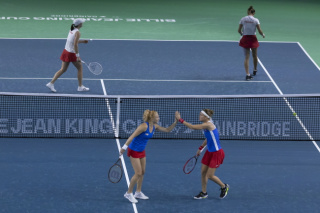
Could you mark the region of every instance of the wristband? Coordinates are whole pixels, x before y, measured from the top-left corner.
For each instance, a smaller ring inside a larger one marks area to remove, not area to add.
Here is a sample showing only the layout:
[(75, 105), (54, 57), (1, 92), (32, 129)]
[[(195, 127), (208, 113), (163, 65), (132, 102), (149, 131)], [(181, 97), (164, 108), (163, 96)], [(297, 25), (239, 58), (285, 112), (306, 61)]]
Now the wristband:
[(199, 148), (200, 151), (204, 148), (201, 144), (201, 146)]
[(80, 57), (80, 54), (78, 53), (77, 52), (76, 57)]
[(126, 150), (128, 147), (125, 143), (122, 148), (122, 149)]
[(184, 121), (181, 117), (179, 120), (180, 123), (183, 123)]

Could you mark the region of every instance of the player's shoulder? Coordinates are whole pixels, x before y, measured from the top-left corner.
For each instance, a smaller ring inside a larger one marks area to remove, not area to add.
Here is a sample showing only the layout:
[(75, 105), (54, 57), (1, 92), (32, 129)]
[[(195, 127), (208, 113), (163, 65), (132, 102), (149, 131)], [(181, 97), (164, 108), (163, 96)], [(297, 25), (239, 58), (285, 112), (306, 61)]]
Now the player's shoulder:
[(145, 122), (143, 123), (141, 123), (138, 128), (146, 130), (148, 128), (148, 124)]

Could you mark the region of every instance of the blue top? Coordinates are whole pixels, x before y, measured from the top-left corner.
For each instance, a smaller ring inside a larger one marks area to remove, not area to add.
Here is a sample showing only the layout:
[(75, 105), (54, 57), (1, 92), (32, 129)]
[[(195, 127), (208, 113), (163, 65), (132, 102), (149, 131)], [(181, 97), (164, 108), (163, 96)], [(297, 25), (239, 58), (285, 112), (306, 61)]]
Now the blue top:
[(215, 129), (211, 131), (207, 130), (208, 129), (203, 130), (203, 132), (207, 140), (207, 147), (209, 152), (215, 152), (220, 150), (221, 148), (219, 137), (219, 134), (217, 128), (215, 128)]
[(150, 123), (146, 122), (147, 126), (147, 130), (136, 137), (134, 138), (128, 147), (132, 150), (139, 152), (140, 152), (144, 151), (148, 141), (153, 135), (155, 130), (155, 126), (153, 126), (153, 129), (151, 133), (149, 131), (149, 124)]

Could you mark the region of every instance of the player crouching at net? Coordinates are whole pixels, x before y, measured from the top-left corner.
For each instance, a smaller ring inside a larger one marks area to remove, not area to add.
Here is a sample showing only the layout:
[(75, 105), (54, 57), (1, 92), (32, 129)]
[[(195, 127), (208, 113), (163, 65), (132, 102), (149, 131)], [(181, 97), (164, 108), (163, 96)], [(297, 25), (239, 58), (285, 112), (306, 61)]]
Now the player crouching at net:
[(196, 199), (203, 199), (208, 197), (207, 190), (207, 186), (208, 178), (218, 184), (221, 188), (220, 198), (223, 199), (227, 194), (229, 189), (229, 185), (222, 182), (215, 174), (216, 170), (223, 162), (225, 154), (220, 144), (218, 131), (213, 122), (211, 118), (213, 114), (213, 111), (209, 109), (205, 109), (200, 112), (199, 120), (203, 123), (197, 125), (193, 125), (187, 122), (182, 119), (179, 112), (176, 112), (176, 119), (180, 122), (186, 126), (191, 129), (199, 130), (203, 130), (204, 134), (206, 138), (202, 144), (199, 148), (196, 155), (199, 156), (202, 149), (207, 145), (208, 149), (204, 155), (201, 162), (202, 163), (201, 174), (202, 191), (193, 198)]
[(78, 44), (79, 43), (88, 43), (88, 40), (79, 40), (81, 35), (79, 30), (82, 26), (82, 25), (85, 21), (85, 19), (84, 19), (79, 18), (74, 20), (70, 30), (68, 36), (65, 47), (62, 54), (60, 58), (62, 62), (62, 65), (60, 70), (56, 72), (52, 80), (46, 85), (52, 92), (56, 92), (54, 85), (55, 81), (64, 73), (66, 72), (69, 66), (69, 65), (71, 61), (76, 68), (77, 68), (78, 72), (78, 91), (89, 91), (89, 88), (86, 87), (82, 85), (82, 80), (83, 76), (82, 69), (82, 65), (79, 53)]
[[(131, 179), (130, 184), (128, 190), (124, 195), (130, 202), (135, 203), (139, 202), (135, 199), (148, 199), (150, 198), (143, 194), (141, 190), (146, 166), (146, 159), (145, 148), (149, 139), (151, 139), (156, 129), (162, 132), (171, 132), (177, 123), (176, 119), (173, 124), (167, 128), (162, 127), (157, 124), (159, 121), (159, 116), (157, 111), (144, 110), (143, 119), (145, 123), (140, 124), (130, 137), (128, 138), (126, 142), (123, 146), (120, 151), (120, 155), (122, 155), (128, 147), (127, 156), (129, 157), (135, 173)], [(133, 196), (133, 188), (137, 184), (136, 193)]]

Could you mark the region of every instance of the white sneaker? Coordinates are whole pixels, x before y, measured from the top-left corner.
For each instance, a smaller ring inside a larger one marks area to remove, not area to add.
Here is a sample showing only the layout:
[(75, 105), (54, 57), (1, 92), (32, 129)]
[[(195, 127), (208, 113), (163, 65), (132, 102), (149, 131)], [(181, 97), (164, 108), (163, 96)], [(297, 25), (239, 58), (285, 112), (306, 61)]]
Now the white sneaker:
[(130, 194), (126, 192), (124, 195), (124, 197), (130, 201), (130, 202), (134, 203), (138, 203), (138, 200), (135, 199), (132, 192), (131, 194), (130, 192)]
[(150, 198), (148, 197), (143, 193), (141, 192), (135, 192), (134, 197), (134, 198), (141, 199), (145, 199), (145, 200)]
[(78, 87), (77, 91), (89, 91), (89, 88), (86, 87), (82, 85), (81, 87)]
[(54, 87), (54, 83), (53, 85), (50, 81), (48, 84), (45, 85), (53, 92), (57, 92), (56, 91)]

